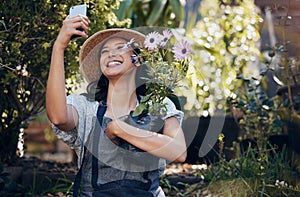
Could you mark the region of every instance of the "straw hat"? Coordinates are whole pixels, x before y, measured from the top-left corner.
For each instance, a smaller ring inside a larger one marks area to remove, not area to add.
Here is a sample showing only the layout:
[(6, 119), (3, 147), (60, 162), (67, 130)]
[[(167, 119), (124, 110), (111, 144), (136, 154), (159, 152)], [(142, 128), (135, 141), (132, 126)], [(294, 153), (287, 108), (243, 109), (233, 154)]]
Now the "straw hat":
[(99, 57), (101, 45), (103, 45), (107, 39), (111, 38), (112, 37), (119, 37), (124, 38), (128, 40), (134, 38), (135, 42), (136, 43), (140, 46), (144, 46), (143, 45), (145, 39), (145, 35), (136, 31), (128, 29), (124, 29), (116, 28), (114, 29), (109, 29), (100, 31), (94, 34), (85, 41), (80, 51), (79, 57), (80, 69), (83, 75), (83, 76), (88, 83), (95, 81), (99, 79), (101, 74), (99, 62)]

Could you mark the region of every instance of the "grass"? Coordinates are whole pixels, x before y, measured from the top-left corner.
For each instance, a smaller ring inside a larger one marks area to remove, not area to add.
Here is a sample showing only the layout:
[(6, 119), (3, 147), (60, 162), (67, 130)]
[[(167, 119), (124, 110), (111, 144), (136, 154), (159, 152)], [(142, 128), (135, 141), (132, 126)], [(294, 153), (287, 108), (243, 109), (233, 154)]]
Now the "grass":
[[(220, 156), (220, 161), (209, 165), (207, 169), (197, 171), (195, 175), (204, 177), (204, 182), (188, 186), (186, 185), (183, 190), (170, 185), (164, 185), (167, 196), (186, 196), (188, 197), (205, 196), (240, 197), (276, 197), (286, 196), (293, 197), (300, 196), (300, 177), (299, 166), (295, 165), (298, 161), (294, 159), (295, 153), (290, 150), (285, 149), (279, 151), (270, 145), (259, 151), (256, 147), (247, 146), (247, 150), (241, 153), (234, 159), (227, 161)], [(167, 179), (162, 182), (167, 184)]]
[[(237, 197), (244, 196), (255, 197), (300, 196), (300, 164), (299, 166), (300, 156), (290, 150), (284, 148), (280, 151), (270, 145), (260, 150), (257, 147), (249, 146), (243, 151), (237, 149), (237, 154), (235, 159), (227, 161), (220, 154), (218, 162), (208, 165), (206, 169), (201, 169), (195, 170), (194, 176), (200, 177), (199, 183), (191, 185), (184, 183), (171, 184), (166, 176), (162, 177), (160, 183), (167, 196), (180, 197), (212, 196)], [(43, 189), (39, 188), (40, 180), (36, 177), (29, 186), (25, 187), (14, 183), (8, 183), (6, 174), (0, 173), (2, 182), (12, 189), (4, 194), (8, 196), (72, 196), (73, 182), (65, 177), (54, 180), (44, 177), (43, 182), (50, 186)]]

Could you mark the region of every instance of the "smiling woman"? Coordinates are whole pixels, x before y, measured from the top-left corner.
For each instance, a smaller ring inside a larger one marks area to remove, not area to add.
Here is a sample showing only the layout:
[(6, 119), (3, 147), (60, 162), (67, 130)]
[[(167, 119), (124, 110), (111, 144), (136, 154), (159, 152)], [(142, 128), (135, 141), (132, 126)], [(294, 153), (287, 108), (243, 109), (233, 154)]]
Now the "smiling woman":
[[(111, 80), (115, 80), (114, 84), (115, 82), (116, 84), (116, 80), (120, 80), (122, 77), (122, 80), (131, 80), (128, 78), (123, 77), (125, 76), (129, 76), (123, 74), (128, 73), (132, 73), (128, 71), (134, 71), (137, 66), (141, 66), (139, 62), (133, 64), (131, 58), (134, 53), (132, 49), (124, 47), (128, 41), (122, 38), (109, 38), (111, 39), (107, 40), (102, 49), (100, 49), (100, 67), (102, 71), (102, 72), (107, 78)], [(135, 77), (135, 71), (132, 76), (133, 80)]]
[[(143, 79), (145, 73), (145, 66), (137, 58), (146, 36), (136, 31), (125, 29), (112, 29), (100, 31), (93, 35), (84, 43), (80, 52), (80, 67), (85, 79), (89, 83), (86, 94), (66, 96), (64, 80), (64, 51), (68, 44), (72, 35), (77, 34), (85, 38), (90, 20), (86, 17), (75, 17), (73, 18), (66, 18), (53, 48), (52, 59), (47, 87), (46, 106), (48, 116), (58, 137), (74, 148), (79, 157), (78, 163), (79, 171), (75, 181), (73, 195), (77, 197), (79, 186), (82, 179), (81, 196), (123, 196), (127, 197), (140, 196), (165, 196), (159, 185), (159, 178), (165, 168), (166, 160), (173, 161), (184, 161), (186, 157), (186, 144), (180, 123), (183, 117), (183, 112), (176, 109), (174, 103), (167, 98), (163, 101), (167, 111), (162, 118), (164, 123), (161, 132), (153, 132), (151, 127), (137, 125), (147, 123), (148, 113), (143, 113), (131, 120), (137, 120), (138, 124), (130, 124), (119, 117), (126, 117), (134, 111), (145, 94), (147, 88)], [(84, 32), (75, 31), (79, 27), (83, 28)], [(135, 147), (134, 151), (127, 147)], [(121, 146), (125, 143), (131, 146)]]

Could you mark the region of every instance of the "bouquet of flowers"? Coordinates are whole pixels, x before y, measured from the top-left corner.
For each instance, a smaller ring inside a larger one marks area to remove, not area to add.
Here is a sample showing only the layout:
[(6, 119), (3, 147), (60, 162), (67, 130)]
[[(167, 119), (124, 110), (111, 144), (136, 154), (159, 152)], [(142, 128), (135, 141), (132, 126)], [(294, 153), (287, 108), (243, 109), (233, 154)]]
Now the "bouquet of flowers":
[[(179, 42), (175, 42), (175, 44), (171, 44), (173, 35), (171, 31), (167, 29), (162, 32), (162, 34), (154, 31), (146, 35), (144, 43), (144, 48), (141, 48), (139, 54), (137, 54), (139, 58), (141, 63), (146, 65), (147, 69), (147, 77), (142, 78), (146, 81), (147, 93), (141, 100), (139, 105), (134, 112), (132, 116), (137, 116), (144, 112), (148, 112), (149, 114), (158, 116), (162, 116), (166, 114), (166, 107), (163, 102), (166, 97), (172, 95), (175, 88), (179, 87), (179, 83), (186, 75), (188, 68), (190, 60), (189, 56), (192, 52), (190, 45), (186, 40), (182, 40)], [(132, 39), (130, 42), (134, 42)]]

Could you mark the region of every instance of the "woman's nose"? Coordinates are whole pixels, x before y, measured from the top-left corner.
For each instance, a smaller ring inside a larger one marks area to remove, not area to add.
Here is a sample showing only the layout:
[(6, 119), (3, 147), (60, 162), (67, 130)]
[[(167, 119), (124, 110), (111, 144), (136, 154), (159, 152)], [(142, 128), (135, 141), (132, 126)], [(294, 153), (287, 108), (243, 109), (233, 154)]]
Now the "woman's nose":
[(110, 50), (109, 52), (109, 56), (115, 56), (117, 52), (116, 50)]

